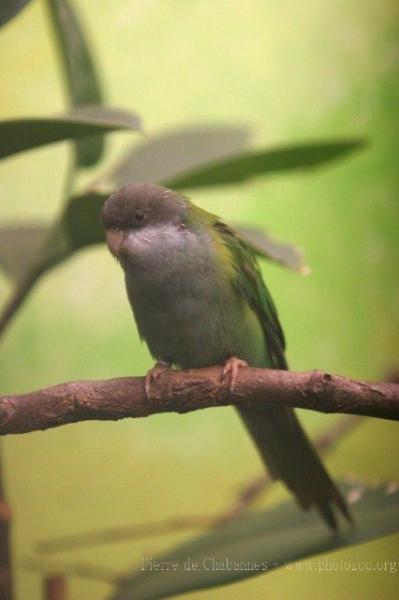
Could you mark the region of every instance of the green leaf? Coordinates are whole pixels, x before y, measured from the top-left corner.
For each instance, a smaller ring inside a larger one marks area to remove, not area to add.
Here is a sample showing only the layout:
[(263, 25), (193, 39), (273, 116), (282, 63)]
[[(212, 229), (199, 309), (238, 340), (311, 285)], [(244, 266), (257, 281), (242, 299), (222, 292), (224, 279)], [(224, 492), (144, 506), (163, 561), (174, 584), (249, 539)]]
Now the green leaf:
[[(64, 213), (54, 229), (62, 239), (62, 243), (52, 235), (53, 242), (50, 247), (53, 251), (61, 245), (65, 249), (60, 255), (57, 250), (58, 262), (67, 258), (75, 252), (88, 246), (105, 242), (104, 233), (100, 217), (102, 206), (109, 194), (93, 191), (72, 198), (65, 208)], [(24, 224), (0, 228), (0, 264), (7, 273), (14, 279), (19, 280), (29, 269), (34, 264), (41, 246), (49, 232), (49, 228), (44, 225)], [(234, 228), (259, 256), (267, 258), (301, 274), (306, 274), (310, 271), (304, 261), (302, 253), (293, 245), (276, 240), (269, 234), (257, 228), (235, 226)]]
[(21, 224), (0, 226), (0, 265), (10, 278), (16, 281), (22, 280), (29, 272), (37, 260), (37, 257), (47, 237), (49, 229), (48, 225), (40, 224)]
[(0, 5), (0, 27), (4, 25), (21, 11), (31, 0), (1, 0)]
[[(50, 268), (69, 257), (76, 251), (89, 245), (103, 242), (104, 236), (100, 220), (101, 206), (108, 194), (91, 191), (73, 198), (67, 205), (61, 218), (51, 232), (50, 242), (42, 252), (39, 262), (18, 288), (0, 315), (0, 335), (39, 277)], [(188, 175), (181, 174), (174, 178), (159, 183), (177, 188), (186, 186), (197, 187), (204, 185), (227, 183), (245, 178), (256, 172), (270, 173), (275, 170), (317, 165), (342, 155), (361, 146), (362, 142), (350, 142), (346, 141), (327, 144), (310, 144), (297, 147), (248, 153), (214, 162), (213, 166), (199, 167)], [(258, 233), (255, 241), (253, 231), (248, 240), (258, 254), (294, 268), (306, 268), (293, 248), (283, 247), (264, 235), (261, 241)], [(160, 151), (153, 156), (161, 161), (170, 146), (166, 142), (152, 146)], [(145, 158), (140, 165), (148, 169), (151, 162), (151, 153), (144, 152)], [(178, 167), (178, 163), (171, 161), (170, 165)], [(209, 150), (207, 140), (203, 146)], [(193, 160), (198, 160), (194, 151)], [(248, 237), (248, 231), (244, 232), (244, 237)], [(184, 152), (184, 144), (180, 150)], [(210, 139), (205, 135), (204, 140)], [(138, 174), (139, 179), (144, 178)]]
[(103, 243), (105, 239), (104, 231), (101, 220), (101, 209), (104, 202), (109, 194), (105, 194), (93, 191), (73, 198), (66, 207), (64, 213), (61, 218), (61, 224), (64, 234), (67, 238), (71, 253), (75, 251), (94, 244)]
[[(383, 487), (367, 489), (356, 486), (344, 486), (344, 491), (352, 502), (352, 510), (356, 523), (354, 527), (344, 526), (336, 533), (329, 532), (315, 512), (302, 512), (292, 500), (265, 511), (254, 513), (229, 525), (189, 541), (158, 557), (152, 558), (153, 564), (160, 563), (165, 569), (151, 570), (148, 563), (142, 563), (133, 573), (121, 580), (110, 600), (152, 600), (169, 597), (186, 592), (228, 584), (282, 567), (293, 561), (299, 561), (303, 558), (366, 542), (399, 531), (399, 491)], [(184, 569), (189, 558), (191, 565), (198, 564), (197, 570)], [(177, 565), (175, 571), (171, 564)]]
[(73, 140), (89, 136), (99, 132), (108, 132), (125, 129), (140, 130), (140, 123), (138, 117), (134, 114), (116, 109), (86, 107), (60, 116), (17, 119), (0, 121), (0, 159), (30, 149), (64, 140)]
[[(92, 56), (78, 19), (71, 6), (67, 0), (47, 0), (47, 4), (56, 35), (57, 42), (64, 71), (70, 103), (75, 106), (88, 105), (100, 105), (103, 101), (101, 88)], [(76, 147), (76, 162), (78, 166), (90, 166), (96, 164), (103, 152), (104, 145), (102, 136), (96, 136), (88, 140), (78, 143)]]
[[(20, 239), (17, 232), (14, 237), (8, 236), (8, 243), (0, 243), (0, 265), (13, 276), (17, 283), (8, 301), (0, 313), (0, 336), (4, 333), (11, 320), (39, 279), (49, 270), (73, 255), (76, 251), (93, 244), (104, 242), (104, 232), (100, 221), (101, 207), (107, 196), (96, 192), (89, 192), (81, 196), (74, 198), (68, 203), (59, 219), (50, 227), (38, 226), (38, 230), (33, 232), (34, 226), (28, 225), (22, 226), (22, 235)], [(33, 248), (31, 239), (26, 243), (26, 237), (40, 237), (40, 228), (43, 232), (42, 243), (36, 238)], [(26, 255), (19, 247), (19, 241), (25, 242), (24, 248), (28, 252), (30, 247), (30, 254)], [(14, 254), (19, 254), (16, 260)]]
[(268, 259), (278, 263), (302, 275), (306, 275), (310, 273), (310, 269), (305, 262), (302, 251), (292, 244), (282, 242), (276, 239), (268, 233), (261, 229), (250, 227), (235, 226), (234, 228), (246, 242), (250, 245), (257, 255)]
[(55, 223), (47, 232), (47, 236), (44, 244), (40, 249), (37, 257), (36, 268), (41, 274), (68, 258), (75, 252), (91, 245), (105, 242), (105, 237), (101, 219), (101, 207), (107, 195), (96, 192), (87, 192), (86, 194), (72, 198), (65, 208), (59, 219)]
[[(0, 314), (0, 335), (3, 333), (12, 318), (40, 277), (49, 270), (70, 257), (76, 252), (91, 245), (104, 242), (104, 233), (100, 217), (102, 206), (109, 194), (93, 191), (72, 198), (67, 204), (61, 216), (51, 229), (44, 226), (21, 225), (21, 230), (11, 228), (0, 240), (0, 264), (18, 284), (12, 296)], [(295, 270), (305, 269), (299, 253), (293, 246), (274, 241), (271, 237), (258, 230), (245, 228), (240, 230), (241, 235), (252, 245), (258, 254)], [(45, 242), (40, 245), (39, 240)]]
[(342, 157), (354, 151), (365, 147), (365, 142), (361, 140), (342, 140), (340, 141), (312, 143), (295, 146), (291, 146), (274, 149), (262, 149), (249, 152), (198, 167), (187, 173), (173, 177), (164, 182), (164, 185), (173, 189), (194, 188), (198, 187), (230, 184), (242, 182), (256, 176), (287, 170), (312, 168)]
[(148, 140), (130, 150), (112, 171), (111, 177), (117, 187), (121, 186), (132, 180), (154, 182), (160, 182), (169, 180), (210, 162), (237, 153), (247, 147), (250, 141), (251, 133), (247, 127), (236, 125), (216, 125), (191, 127), (175, 131), (168, 132)]

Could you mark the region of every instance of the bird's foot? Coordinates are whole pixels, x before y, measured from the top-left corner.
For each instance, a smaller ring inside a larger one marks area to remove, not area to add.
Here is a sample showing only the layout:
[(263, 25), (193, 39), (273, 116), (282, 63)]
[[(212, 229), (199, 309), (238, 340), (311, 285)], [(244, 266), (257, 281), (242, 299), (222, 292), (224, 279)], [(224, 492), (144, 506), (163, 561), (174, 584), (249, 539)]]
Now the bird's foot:
[(151, 397), (151, 389), (155, 382), (156, 383), (160, 376), (171, 368), (171, 363), (161, 360), (156, 362), (154, 366), (146, 373), (144, 385), (147, 398), (150, 399)]
[(232, 393), (236, 384), (238, 373), (239, 368), (248, 367), (248, 363), (237, 357), (233, 356), (226, 360), (223, 366), (222, 375), (222, 381), (227, 384), (230, 392)]

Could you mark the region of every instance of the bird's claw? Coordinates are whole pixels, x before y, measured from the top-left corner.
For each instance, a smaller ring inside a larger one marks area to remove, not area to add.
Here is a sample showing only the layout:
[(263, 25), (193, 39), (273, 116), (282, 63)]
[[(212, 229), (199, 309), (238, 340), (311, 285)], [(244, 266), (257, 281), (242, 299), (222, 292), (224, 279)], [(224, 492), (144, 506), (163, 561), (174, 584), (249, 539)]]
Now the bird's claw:
[(161, 361), (157, 361), (153, 367), (147, 371), (144, 384), (146, 396), (149, 400), (151, 397), (151, 389), (154, 383), (156, 383), (160, 376), (171, 368), (171, 364), (167, 362)]
[(223, 366), (222, 375), (222, 381), (227, 384), (230, 392), (232, 393), (236, 384), (238, 373), (239, 368), (248, 367), (248, 363), (237, 357), (233, 356), (226, 360)]

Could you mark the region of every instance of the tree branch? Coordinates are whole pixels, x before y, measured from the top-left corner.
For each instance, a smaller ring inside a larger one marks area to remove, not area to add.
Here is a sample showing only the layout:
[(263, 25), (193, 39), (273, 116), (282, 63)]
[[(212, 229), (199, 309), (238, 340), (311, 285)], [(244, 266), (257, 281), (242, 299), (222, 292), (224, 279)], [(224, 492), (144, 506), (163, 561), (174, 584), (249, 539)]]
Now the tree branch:
[[(111, 570), (106, 567), (100, 566), (85, 562), (74, 562), (70, 563), (51, 560), (45, 560), (37, 558), (31, 558), (24, 561), (22, 566), (30, 570), (40, 572), (45, 578), (64, 578), (65, 580), (70, 577), (77, 577), (100, 581), (110, 584), (116, 584), (124, 574)], [(61, 582), (57, 584), (53, 584), (60, 588), (64, 595), (66, 592), (66, 586), (64, 583), (64, 589), (61, 588)]]
[(6, 501), (5, 495), (2, 458), (0, 455), (0, 600), (13, 600), (14, 596), (13, 587), (12, 572), (11, 549), (10, 545), (11, 531), (11, 510)]
[(152, 385), (150, 397), (146, 396), (143, 377), (120, 378), (100, 381), (78, 381), (66, 383), (26, 394), (0, 397), (0, 434), (21, 433), (50, 428), (69, 423), (87, 420), (116, 420), (128, 417), (144, 417), (155, 413), (170, 412), (184, 413), (203, 408), (232, 405), (256, 408), (278, 406), (305, 408), (326, 413), (348, 413), (395, 420), (399, 420), (399, 383), (372, 383), (354, 380), (318, 371), (303, 373), (246, 367), (240, 369), (234, 389), (230, 390), (221, 377), (221, 368), (217, 366), (203, 369), (180, 371), (171, 370), (160, 375)]
[(66, 600), (67, 596), (67, 590), (65, 576), (56, 574), (44, 578), (43, 585), (43, 596), (44, 600)]

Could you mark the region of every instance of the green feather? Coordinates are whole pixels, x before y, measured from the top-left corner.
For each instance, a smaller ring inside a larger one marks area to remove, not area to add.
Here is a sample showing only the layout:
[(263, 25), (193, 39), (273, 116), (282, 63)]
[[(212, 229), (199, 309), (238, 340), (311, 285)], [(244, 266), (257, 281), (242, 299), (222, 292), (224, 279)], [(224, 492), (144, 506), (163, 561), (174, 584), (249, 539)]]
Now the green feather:
[(216, 244), (221, 240), (228, 254), (221, 257), (225, 265), (227, 260), (232, 267), (233, 284), (235, 289), (248, 305), (256, 314), (261, 324), (265, 340), (266, 351), (270, 360), (270, 366), (281, 369), (287, 369), (288, 367), (284, 354), (285, 348), (285, 340), (283, 331), (279, 321), (278, 315), (275, 305), (262, 277), (254, 249), (246, 242), (232, 229), (214, 215), (193, 204), (190, 200), (185, 199), (189, 207), (187, 225), (192, 228), (200, 226), (214, 229)]
[(283, 369), (288, 368), (284, 354), (285, 346), (284, 334), (280, 324), (276, 308), (269, 292), (262, 278), (255, 254), (249, 245), (236, 233), (221, 221), (217, 221), (213, 224), (231, 254), (235, 272), (234, 285), (239, 293), (256, 313), (261, 324), (265, 338), (266, 346), (273, 367)]

